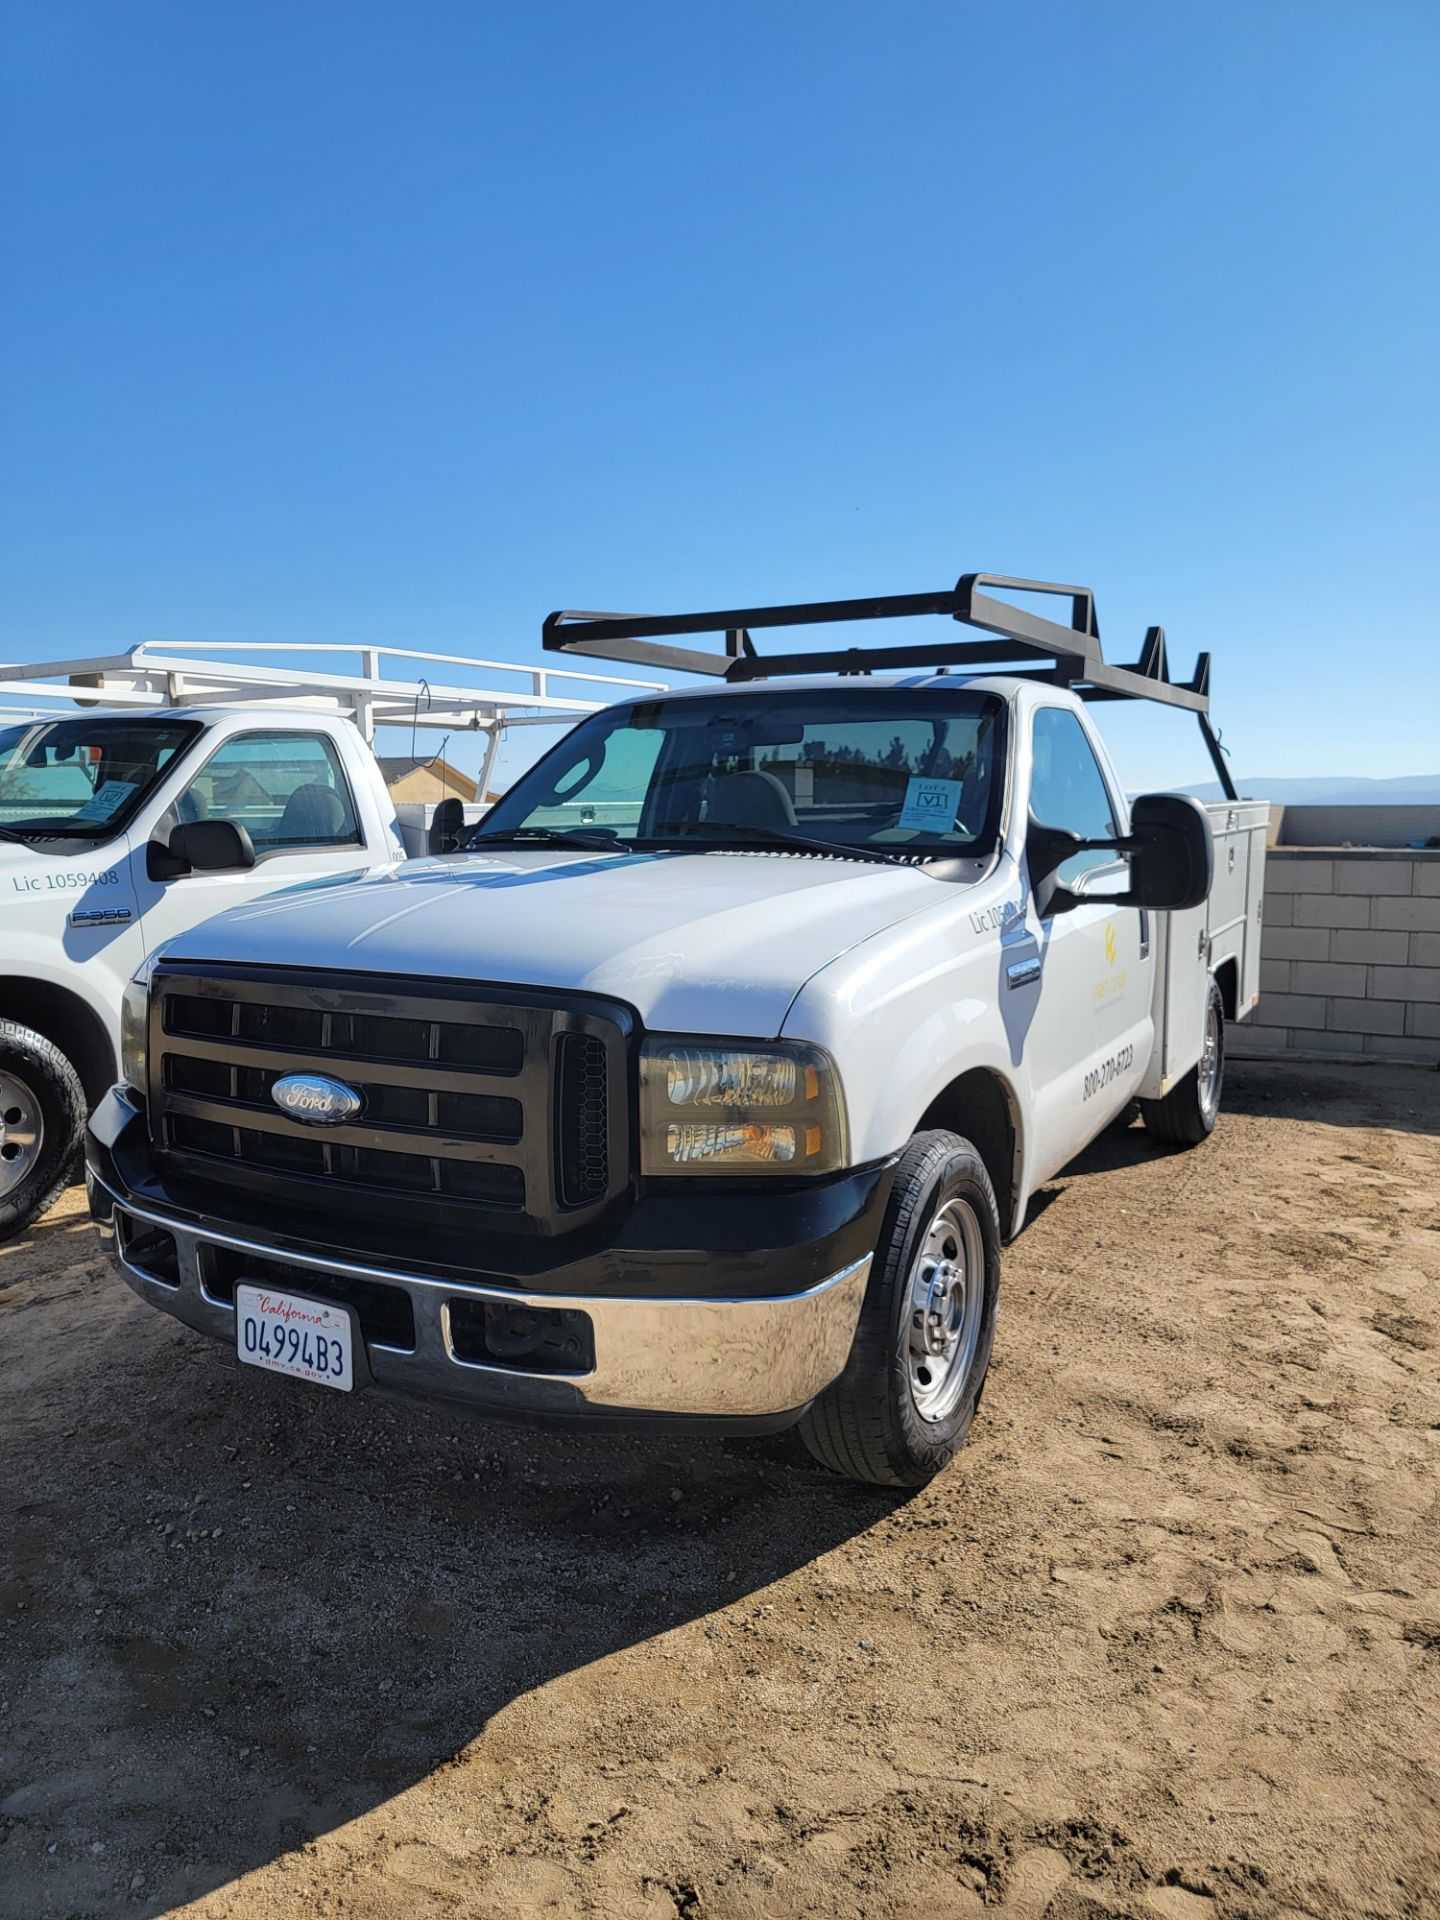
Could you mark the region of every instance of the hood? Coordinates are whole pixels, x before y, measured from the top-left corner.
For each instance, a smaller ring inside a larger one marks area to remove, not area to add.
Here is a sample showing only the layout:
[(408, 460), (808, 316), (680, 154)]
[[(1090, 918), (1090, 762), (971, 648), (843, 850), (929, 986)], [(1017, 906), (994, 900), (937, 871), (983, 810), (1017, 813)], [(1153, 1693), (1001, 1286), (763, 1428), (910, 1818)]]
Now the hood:
[(761, 851), (614, 855), (527, 848), (494, 855), (468, 854), (408, 863), (385, 874), (331, 889), (276, 894), (203, 923), (167, 944), (166, 960), (231, 962), (572, 989), (611, 996), (632, 1005), (650, 1030), (770, 1037), (778, 1033), (794, 994), (816, 970), (882, 929), (942, 900), (954, 886), (910, 869)]

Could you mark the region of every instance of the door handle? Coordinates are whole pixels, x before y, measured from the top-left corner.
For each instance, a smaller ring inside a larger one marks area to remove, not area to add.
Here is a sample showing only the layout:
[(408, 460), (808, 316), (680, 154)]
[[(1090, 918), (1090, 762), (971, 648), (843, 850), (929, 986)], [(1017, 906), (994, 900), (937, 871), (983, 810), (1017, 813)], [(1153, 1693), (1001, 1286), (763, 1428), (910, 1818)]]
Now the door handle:
[(1024, 986), (1040, 980), (1042, 965), (1039, 956), (1032, 956), (1009, 964), (1006, 969), (1008, 987), (1015, 988)]

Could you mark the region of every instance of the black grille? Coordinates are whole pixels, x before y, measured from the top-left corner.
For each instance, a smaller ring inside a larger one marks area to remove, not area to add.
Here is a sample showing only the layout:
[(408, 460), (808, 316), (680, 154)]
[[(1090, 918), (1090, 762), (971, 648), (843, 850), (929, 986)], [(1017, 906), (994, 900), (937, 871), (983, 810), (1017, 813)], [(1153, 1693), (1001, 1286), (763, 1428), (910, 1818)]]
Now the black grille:
[(381, 1061), (433, 1060), (438, 1065), (457, 1065), (499, 1075), (519, 1074), (524, 1061), (524, 1034), (516, 1028), (503, 1026), (476, 1027), (449, 1020), (426, 1020), (374, 1013), (336, 1012), (316, 1006), (223, 1000), (176, 992), (167, 998), (166, 1032), (197, 1038), (229, 1038), (270, 1047), (314, 1051), (332, 1049), (353, 1059)]
[[(484, 1210), (517, 1231), (552, 1231), (613, 1197), (626, 1183), (626, 1050), (631, 1018), (620, 1006), (566, 1005), (557, 995), (498, 1000), (448, 983), (378, 983), (364, 976), (308, 975), (218, 967), (157, 972), (152, 1003), (150, 1046), (153, 1135), (158, 1151), (180, 1166), (297, 1203), (393, 1219), (397, 1199), (411, 1206)], [(305, 1123), (282, 1111), (270, 1096), (279, 1077), (313, 1071), (339, 1079), (362, 1098), (359, 1112), (340, 1124)]]
[(559, 1045), (560, 1186), (563, 1203), (568, 1206), (586, 1205), (605, 1193), (609, 1184), (609, 1115), (607, 1057), (602, 1041), (592, 1035), (572, 1033), (562, 1036)]
[[(363, 1069), (345, 1072), (345, 1081), (363, 1094), (363, 1115), (368, 1125), (432, 1132), (436, 1127), (499, 1142), (517, 1142), (522, 1138), (523, 1108), (515, 1097), (451, 1091), (429, 1092), (423, 1085), (401, 1086), (366, 1080)], [(223, 1061), (180, 1054), (166, 1054), (166, 1086), (169, 1091), (256, 1108), (268, 1116), (273, 1111), (272, 1088), (288, 1066), (234, 1066)]]

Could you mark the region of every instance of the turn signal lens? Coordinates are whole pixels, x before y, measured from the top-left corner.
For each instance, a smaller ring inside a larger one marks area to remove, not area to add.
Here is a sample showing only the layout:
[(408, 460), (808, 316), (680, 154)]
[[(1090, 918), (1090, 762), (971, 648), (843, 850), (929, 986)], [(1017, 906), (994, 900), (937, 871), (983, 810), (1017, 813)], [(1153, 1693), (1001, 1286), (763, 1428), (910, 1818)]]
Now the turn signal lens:
[(120, 1072), (122, 1081), (136, 1091), (144, 1093), (146, 1089), (146, 1031), (148, 1008), (148, 982), (132, 981), (124, 989), (121, 1011)]
[(712, 1159), (740, 1156), (750, 1161), (791, 1163), (796, 1157), (796, 1129), (792, 1126), (752, 1126), (672, 1125), (666, 1131), (666, 1157), (677, 1166), (697, 1164)]
[(120, 1040), (120, 1073), (122, 1082), (143, 1095), (147, 1088), (147, 1038), (149, 985), (155, 962), (153, 957), (145, 961), (123, 991), (121, 1007)]
[(798, 1042), (756, 1047), (651, 1039), (641, 1052), (641, 1170), (648, 1174), (716, 1172), (802, 1174), (831, 1172), (847, 1164), (848, 1146), (844, 1104), (834, 1064), (818, 1049)]

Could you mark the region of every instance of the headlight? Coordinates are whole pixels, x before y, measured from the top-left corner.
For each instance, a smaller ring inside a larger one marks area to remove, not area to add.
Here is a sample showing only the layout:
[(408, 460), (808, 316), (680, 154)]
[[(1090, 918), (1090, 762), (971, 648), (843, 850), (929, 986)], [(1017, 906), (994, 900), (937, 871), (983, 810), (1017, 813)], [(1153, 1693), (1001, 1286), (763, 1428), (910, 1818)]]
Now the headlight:
[(123, 992), (121, 1010), (120, 1071), (122, 1082), (144, 1095), (147, 1087), (147, 1040), (149, 985), (155, 962), (153, 956), (144, 962)]
[(848, 1163), (848, 1143), (844, 1100), (835, 1066), (820, 1049), (800, 1042), (758, 1046), (652, 1039), (642, 1049), (640, 1113), (642, 1173), (651, 1175), (685, 1173), (808, 1175), (835, 1171)]

